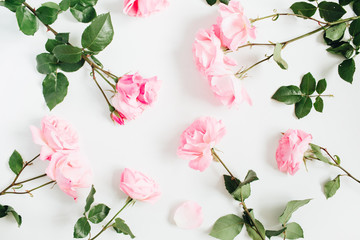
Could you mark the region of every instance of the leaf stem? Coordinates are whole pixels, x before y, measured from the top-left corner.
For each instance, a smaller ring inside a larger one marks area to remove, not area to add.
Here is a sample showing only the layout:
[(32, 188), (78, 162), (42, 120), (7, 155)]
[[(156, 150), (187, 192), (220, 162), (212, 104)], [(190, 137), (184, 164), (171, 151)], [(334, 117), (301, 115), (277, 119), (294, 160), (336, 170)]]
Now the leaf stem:
[(96, 239), (99, 235), (105, 231), (115, 218), (128, 206), (133, 200), (132, 198), (128, 198), (127, 202), (125, 204), (110, 220), (101, 230), (101, 231), (92, 238), (89, 240), (93, 240)]
[(105, 93), (99, 84), (96, 78), (95, 73), (95, 68), (92, 68), (92, 77), (97, 86), (101, 92), (107, 103), (109, 107), (113, 107), (112, 106), (105, 94)]
[(327, 24), (327, 22), (324, 22), (317, 19), (311, 17), (307, 17), (303, 15), (291, 13), (274, 13), (276, 14), (269, 15), (267, 16), (254, 19), (250, 19), (251, 24), (252, 23), (262, 20), (270, 18), (272, 18), (274, 22), (280, 16), (292, 16), (300, 18), (307, 20), (311, 20), (317, 22), (319, 24)]
[(56, 183), (55, 182), (53, 179), (52, 181), (50, 181), (46, 183), (34, 188), (30, 190), (27, 190), (23, 192), (4, 192), (4, 194), (28, 194), (33, 195), (30, 193), (36, 190), (46, 186), (52, 183)]
[(212, 147), (211, 151), (213, 158), (217, 161), (219, 161), (229, 174), (231, 176), (232, 180), (235, 179), (234, 175), (233, 175), (225, 164), (218, 155), (215, 151), (214, 147), (213, 149)]
[(246, 205), (244, 199), (243, 201), (242, 199), (241, 204), (246, 214), (252, 222), (254, 226), (253, 230), (254, 229), (255, 230), (262, 240), (266, 240), (265, 239), (260, 232), (255, 223), (255, 219), (252, 216)]
[(236, 74), (235, 72), (235, 76), (239, 78), (242, 78), (246, 72), (247, 72), (258, 65), (272, 58), (273, 56), (273, 54), (271, 54), (271, 55), (257, 62), (251, 66), (243, 70), (240, 69)]
[(310, 95), (307, 97), (333, 97), (335, 96), (331, 94), (327, 95), (323, 95), (319, 94), (320, 95)]
[(101, 74), (101, 72), (97, 69), (94, 70), (109, 84), (114, 90), (116, 90), (116, 86), (107, 80), (103, 74)]

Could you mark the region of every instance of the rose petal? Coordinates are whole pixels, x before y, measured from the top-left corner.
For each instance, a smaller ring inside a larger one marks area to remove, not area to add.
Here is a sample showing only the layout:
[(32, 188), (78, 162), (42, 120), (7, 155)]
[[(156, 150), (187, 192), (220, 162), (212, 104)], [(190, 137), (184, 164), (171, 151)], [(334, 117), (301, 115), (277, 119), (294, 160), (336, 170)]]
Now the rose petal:
[(203, 218), (202, 207), (195, 202), (193, 201), (186, 201), (177, 208), (174, 215), (174, 220), (177, 226), (184, 229), (192, 229), (197, 228), (202, 224), (203, 220)]

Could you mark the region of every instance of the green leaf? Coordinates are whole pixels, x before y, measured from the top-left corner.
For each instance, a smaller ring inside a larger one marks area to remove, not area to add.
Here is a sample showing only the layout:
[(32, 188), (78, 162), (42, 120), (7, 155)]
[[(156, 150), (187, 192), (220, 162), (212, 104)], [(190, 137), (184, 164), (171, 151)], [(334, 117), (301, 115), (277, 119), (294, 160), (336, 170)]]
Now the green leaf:
[(84, 64), (85, 60), (83, 59), (82, 58), (79, 62), (75, 63), (68, 63), (60, 62), (58, 65), (58, 66), (62, 71), (67, 72), (74, 72), (80, 69)]
[(136, 237), (134, 235), (131, 231), (129, 227), (125, 222), (124, 220), (120, 218), (116, 218), (115, 220), (114, 229), (117, 233), (121, 233), (125, 235), (130, 235), (130, 236), (132, 239)]
[(98, 204), (90, 209), (88, 216), (89, 221), (90, 221), (95, 224), (102, 222), (106, 217), (108, 214), (110, 210), (111, 209), (107, 206), (103, 204)]
[(7, 214), (7, 210), (8, 206), (6, 205), (1, 205), (0, 203), (0, 218), (2, 218), (6, 216), (7, 216), (8, 212)]
[(250, 197), (251, 193), (251, 188), (250, 184), (246, 184), (246, 185), (241, 186), (236, 189), (232, 194), (235, 200), (242, 201), (243, 201)]
[(67, 42), (68, 44), (69, 38), (69, 33), (58, 33), (55, 37), (56, 40), (66, 44)]
[(22, 223), (22, 218), (12, 207), (8, 206), (6, 211), (8, 212), (6, 213), (11, 213), (13, 216), (18, 225), (18, 227), (20, 227)]
[(50, 110), (52, 110), (57, 104), (61, 103), (67, 94), (67, 91), (69, 83), (65, 75), (61, 73), (52, 73), (47, 75), (42, 84), (43, 86), (43, 93), (46, 103)]
[(88, 236), (91, 230), (91, 227), (86, 217), (82, 217), (80, 218), (79, 218), (74, 227), (74, 231), (73, 236), (75, 238), (84, 238)]
[(93, 55), (91, 55), (91, 58), (94, 62), (95, 63), (102, 68), (103, 68), (103, 64)]
[(314, 103), (314, 107), (316, 111), (321, 112), (323, 112), (324, 103), (322, 98), (319, 96), (317, 97), (316, 98), (316, 99)]
[[(286, 239), (295, 239), (304, 238), (303, 231), (300, 225), (294, 222), (291, 222), (286, 225), (287, 228), (285, 232)], [(284, 237), (284, 234), (282, 234), (281, 237)]]
[(358, 17), (360, 14), (360, 1), (359, 0), (355, 0), (357, 1), (354, 1), (353, 6), (353, 10)]
[(89, 6), (95, 6), (97, 4), (98, 0), (80, 0), (84, 5)]
[(357, 34), (353, 39), (353, 44), (358, 47), (360, 46), (360, 34)]
[(215, 4), (217, 0), (206, 0), (207, 3), (211, 6)]
[(308, 17), (312, 17), (315, 13), (317, 9), (317, 7), (309, 3), (305, 2), (296, 2), (290, 7), (295, 14), (302, 15)]
[(2, 2), (4, 7), (8, 8), (10, 11), (15, 12), (16, 12), (17, 8), (23, 4), (24, 0), (4, 0), (6, 1)]
[(91, 205), (94, 201), (94, 195), (96, 192), (95, 187), (94, 189), (94, 185), (93, 184), (91, 190), (86, 199), (85, 212), (85, 213), (88, 212), (91, 206)]
[(19, 153), (15, 149), (9, 159), (9, 166), (12, 171), (17, 175), (19, 174), (24, 164), (23, 159)]
[(357, 20), (352, 21), (349, 28), (349, 32), (351, 36), (354, 36), (360, 33), (360, 19), (355, 19)]
[(266, 238), (267, 236), (270, 240), (271, 237), (278, 236), (283, 233), (286, 229), (286, 228), (286, 227), (279, 230), (266, 230), (265, 232)]
[(312, 101), (310, 97), (303, 97), (300, 101), (295, 104), (295, 114), (298, 119), (300, 119), (306, 116), (310, 113), (312, 106)]
[(288, 222), (294, 212), (301, 207), (307, 204), (312, 200), (310, 199), (306, 199), (304, 200), (293, 200), (287, 203), (286, 207), (284, 211), (280, 217), (279, 218), (279, 222), (284, 225)]
[(316, 87), (316, 91), (318, 94), (322, 94), (326, 89), (327, 88), (327, 84), (326, 79), (323, 79), (319, 80)]
[(342, 6), (334, 2), (331, 2), (323, 1), (319, 3), (318, 8), (319, 6), (320, 15), (322, 18), (329, 22), (333, 22), (339, 20), (346, 12)]
[(348, 42), (340, 42), (338, 46), (332, 47), (326, 49), (327, 51), (334, 54), (338, 54), (343, 56), (348, 59), (353, 55), (354, 49)]
[(223, 240), (231, 240), (235, 238), (241, 231), (243, 227), (244, 223), (244, 220), (238, 216), (237, 216), (233, 214), (229, 214), (218, 219), (215, 223), (210, 233), (210, 236)]
[(316, 85), (316, 81), (315, 79), (310, 72), (306, 74), (303, 77), (300, 85), (300, 89), (304, 94), (309, 95), (310, 95), (315, 92)]
[(91, 6), (84, 6), (80, 4), (78, 4), (73, 7), (70, 8), (70, 10), (75, 19), (76, 19), (80, 22), (87, 23), (91, 22), (96, 16), (96, 10)]
[(279, 43), (276, 43), (275, 50), (274, 48), (273, 58), (274, 60), (280, 67), (281, 68), (285, 70), (288, 69), (288, 63), (287, 65), (286, 61), (281, 58), (281, 52), (283, 45)]
[(347, 82), (352, 83), (353, 81), (353, 77), (356, 69), (355, 62), (353, 59), (346, 59), (348, 60), (344, 60), (338, 67), (338, 73), (341, 78)]
[(278, 89), (272, 97), (272, 99), (282, 102), (288, 105), (290, 105), (299, 102), (302, 98), (302, 94), (300, 90), (297, 86), (291, 85), (289, 86), (283, 86)]
[(57, 45), (53, 50), (53, 52), (56, 58), (62, 62), (71, 63), (76, 63), (80, 61), (82, 57), (82, 49), (68, 45)]
[(335, 194), (340, 187), (340, 175), (339, 175), (334, 179), (332, 180), (327, 182), (324, 186), (324, 192), (327, 199), (335, 195)]
[(47, 53), (41, 53), (43, 54), (39, 54), (36, 58), (37, 64), (37, 68), (38, 72), (44, 74), (48, 74), (56, 71), (57, 67), (57, 63), (58, 61), (54, 55)]
[(41, 5), (42, 6), (55, 9), (59, 11), (61, 10), (58, 4), (53, 2), (46, 2)]
[(342, 39), (344, 35), (344, 33), (346, 29), (346, 23), (342, 23), (332, 26), (325, 31), (325, 37), (331, 40), (332, 41), (337, 41)]
[(246, 228), (247, 232), (251, 239), (256, 240), (260, 240), (265, 239), (265, 229), (262, 223), (256, 219), (255, 220), (255, 224), (260, 233), (262, 237), (260, 237), (258, 233), (255, 230), (255, 228), (250, 226), (251, 225), (246, 224)]
[(330, 164), (330, 162), (328, 158), (323, 155), (321, 151), (321, 147), (317, 145), (311, 143), (309, 144), (311, 148), (313, 153), (317, 159), (328, 164)]
[(53, 53), (53, 49), (57, 46), (59, 45), (63, 45), (65, 44), (61, 42), (54, 39), (48, 39), (45, 45), (45, 49), (50, 53)]
[(223, 175), (224, 180), (225, 184), (225, 186), (228, 192), (231, 194), (236, 190), (240, 183), (240, 180), (236, 178), (233, 179), (231, 176), (227, 175)]
[(230, 1), (231, 0), (220, 0), (220, 2), (225, 4), (228, 5)]
[(103, 50), (107, 45), (109, 45), (113, 38), (114, 32), (113, 27), (111, 22), (111, 18), (109, 13), (105, 14), (103, 14), (96, 17), (88, 27), (83, 31), (81, 42), (83, 47), (95, 52), (99, 52)]
[(259, 179), (256, 174), (253, 170), (249, 170), (244, 180), (244, 181), (239, 184), (239, 188), (241, 186), (243, 186), (257, 180), (259, 180)]
[(16, 16), (19, 28), (25, 35), (34, 35), (37, 31), (39, 26), (38, 23), (36, 16), (33, 15), (30, 11), (25, 8), (25, 6), (21, 6), (17, 8), (16, 12)]
[(334, 155), (335, 161), (338, 165), (341, 163), (341, 160), (339, 156), (338, 155)]
[(50, 25), (56, 21), (58, 15), (59, 9), (52, 7), (42, 5), (41, 7), (36, 10), (36, 14), (40, 21), (47, 25)]
[(59, 4), (59, 6), (62, 11), (67, 11), (65, 10), (69, 9), (70, 5), (70, 0), (62, 0)]
[(355, 0), (339, 0), (339, 4), (343, 6), (347, 5), (353, 1)]

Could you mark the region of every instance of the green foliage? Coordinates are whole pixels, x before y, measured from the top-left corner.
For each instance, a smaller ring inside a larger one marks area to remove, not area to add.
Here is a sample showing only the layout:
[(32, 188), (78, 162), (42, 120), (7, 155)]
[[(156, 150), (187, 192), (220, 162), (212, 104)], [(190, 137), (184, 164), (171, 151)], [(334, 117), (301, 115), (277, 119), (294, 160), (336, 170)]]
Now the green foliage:
[(333, 22), (339, 20), (346, 12), (344, 8), (340, 5), (334, 2), (321, 1), (318, 6), (320, 14), (320, 16), (324, 19), (329, 22)]
[(351, 59), (347, 59), (342, 62), (338, 67), (338, 72), (340, 77), (347, 82), (352, 83), (353, 81), (353, 77), (356, 69), (355, 62), (352, 57)]
[(88, 212), (91, 206), (94, 201), (94, 196), (96, 192), (95, 187), (94, 189), (94, 185), (92, 185), (91, 190), (86, 199), (85, 212), (85, 213)]
[(62, 0), (59, 4), (59, 6), (62, 11), (67, 11), (65, 10), (69, 9), (70, 5), (70, 0)]
[(354, 1), (352, 8), (353, 6), (353, 10), (357, 16), (360, 16), (360, 1), (359, 0), (355, 0), (357, 1)]
[(310, 145), (312, 152), (317, 160), (321, 161), (325, 163), (330, 164), (330, 162), (328, 158), (323, 155), (321, 151), (321, 147), (317, 145), (311, 143), (308, 145)]
[(355, 0), (339, 0), (339, 4), (343, 6), (347, 5), (353, 1)]
[(20, 7), (25, 0), (6, 0), (3, 2), (1, 2), (3, 6), (9, 9), (10, 11), (15, 12), (16, 12), (18, 7)]
[(24, 164), (23, 159), (19, 153), (15, 149), (9, 159), (9, 166), (12, 171), (17, 175), (19, 174), (22, 169)]
[(58, 33), (55, 37), (56, 40), (65, 44), (68, 43), (69, 39), (69, 33)]
[(267, 236), (270, 240), (271, 237), (278, 236), (283, 233), (286, 229), (286, 228), (286, 227), (279, 230), (266, 230), (265, 232), (266, 238)]
[(88, 220), (93, 223), (96, 224), (101, 222), (105, 219), (108, 214), (110, 210), (110, 208), (104, 204), (99, 204), (97, 205), (92, 207), (89, 212), (88, 216)]
[(283, 86), (278, 89), (272, 97), (272, 99), (282, 102), (288, 105), (294, 104), (300, 101), (302, 97), (302, 94), (299, 88), (299, 87), (292, 85), (288, 86)]
[(34, 35), (37, 31), (39, 27), (37, 18), (28, 10), (27, 10), (25, 6), (21, 6), (17, 8), (16, 13), (16, 17), (19, 28), (25, 35)]
[[(285, 237), (287, 239), (295, 239), (304, 238), (303, 231), (303, 230), (300, 225), (294, 222), (293, 222), (286, 224)], [(284, 237), (284, 234), (281, 234), (281, 237)]]
[(314, 93), (315, 91), (316, 85), (316, 81), (315, 79), (310, 72), (306, 74), (305, 74), (302, 79), (300, 86), (300, 88), (301, 92), (307, 95), (310, 95)]
[(67, 72), (74, 72), (78, 70), (84, 65), (85, 61), (86, 60), (82, 59), (79, 62), (75, 63), (68, 63), (62, 62), (58, 63), (58, 66), (62, 71)]
[(84, 23), (88, 23), (92, 21), (96, 16), (96, 10), (91, 6), (85, 6), (81, 4), (76, 4), (75, 6), (70, 8), (70, 11), (74, 17), (76, 19), (80, 22)]
[(114, 227), (113, 227), (116, 232), (121, 234), (128, 235), (133, 239), (134, 237), (135, 239), (135, 236), (131, 231), (129, 227), (125, 222), (124, 220), (120, 218), (116, 218), (115, 221)]
[(298, 119), (300, 119), (308, 115), (311, 111), (312, 105), (312, 101), (310, 97), (302, 97), (302, 99), (298, 102), (295, 105), (295, 114)]
[(280, 67), (281, 68), (285, 70), (289, 69), (288, 68), (288, 65), (286, 61), (282, 59), (281, 54), (281, 52), (283, 45), (279, 43), (276, 43), (276, 45), (274, 49), (273, 58), (274, 60)]
[(57, 68), (57, 65), (58, 61), (54, 55), (47, 53), (41, 53), (36, 57), (37, 65), (37, 69), (39, 73), (45, 74), (49, 74), (55, 72)]
[(233, 214), (229, 214), (218, 219), (215, 223), (210, 233), (210, 236), (223, 240), (232, 240), (240, 233), (242, 229), (244, 224), (244, 220), (242, 218), (238, 216)]
[(223, 175), (224, 180), (225, 184), (225, 186), (228, 192), (231, 194), (236, 190), (240, 183), (240, 180), (236, 178), (232, 178), (231, 176), (227, 175)]
[(86, 217), (82, 217), (78, 219), (74, 227), (73, 237), (76, 238), (84, 238), (88, 236), (91, 230), (91, 227)]
[(11, 206), (5, 205), (1, 205), (0, 203), (0, 218), (2, 218), (10, 214), (11, 213), (18, 225), (18, 227), (20, 227), (22, 223), (22, 218)]
[(258, 180), (258, 178), (256, 174), (253, 170), (249, 170), (245, 178), (242, 182), (238, 179), (227, 175), (224, 175), (225, 186), (229, 193), (233, 196), (235, 200), (239, 201), (243, 201), (249, 197), (251, 193), (250, 183), (254, 181)]
[(354, 52), (354, 49), (352, 45), (348, 42), (339, 42), (337, 45), (333, 46), (330, 47), (326, 49), (329, 52), (334, 54), (341, 55), (346, 58), (348, 59), (351, 58)]
[(321, 112), (323, 111), (324, 104), (323, 99), (319, 96), (317, 97), (316, 98), (316, 99), (314, 103), (314, 107), (316, 111)]
[(318, 94), (322, 94), (326, 89), (327, 87), (327, 83), (325, 79), (320, 79), (322, 80), (319, 80), (316, 87), (316, 91)]
[(64, 45), (64, 43), (54, 39), (48, 39), (45, 45), (45, 49), (50, 53), (53, 53), (53, 49), (57, 46), (60, 45)]
[(42, 84), (43, 86), (43, 93), (46, 103), (50, 110), (52, 110), (57, 104), (61, 103), (67, 94), (67, 91), (69, 83), (65, 75), (61, 73), (49, 73), (45, 78)]
[(288, 222), (294, 212), (301, 207), (307, 204), (312, 200), (310, 199), (307, 199), (303, 200), (295, 200), (288, 202), (284, 211), (280, 217), (279, 218), (279, 222), (284, 225)]
[(255, 224), (261, 235), (260, 237), (259, 235), (255, 229), (255, 227), (249, 224), (246, 224), (246, 228), (247, 232), (251, 239), (256, 240), (260, 240), (265, 239), (265, 229), (262, 223), (256, 219), (255, 220)]
[(36, 10), (36, 14), (40, 21), (47, 25), (50, 25), (55, 22), (58, 16), (59, 10), (60, 12), (60, 8), (56, 3), (50, 4), (43, 3), (41, 7)]
[(317, 9), (317, 7), (309, 3), (305, 2), (296, 2), (290, 7), (292, 11), (296, 14), (301, 15), (308, 17), (312, 17), (315, 13)]
[(217, 1), (218, 0), (206, 0), (206, 1), (210, 6), (214, 5)]
[(251, 193), (251, 189), (250, 184), (244, 184), (246, 185), (239, 186), (232, 194), (235, 200), (242, 201), (243, 201), (250, 197)]
[(331, 40), (332, 41), (337, 41), (342, 39), (344, 35), (346, 28), (346, 23), (342, 23), (332, 26), (325, 30), (325, 36), (326, 38)]
[(339, 175), (334, 179), (332, 180), (327, 182), (324, 186), (324, 192), (327, 199), (335, 195), (335, 194), (340, 187), (340, 175)]
[(82, 57), (82, 49), (68, 45), (57, 45), (53, 50), (53, 52), (56, 58), (62, 62), (69, 63), (76, 63), (80, 61)]

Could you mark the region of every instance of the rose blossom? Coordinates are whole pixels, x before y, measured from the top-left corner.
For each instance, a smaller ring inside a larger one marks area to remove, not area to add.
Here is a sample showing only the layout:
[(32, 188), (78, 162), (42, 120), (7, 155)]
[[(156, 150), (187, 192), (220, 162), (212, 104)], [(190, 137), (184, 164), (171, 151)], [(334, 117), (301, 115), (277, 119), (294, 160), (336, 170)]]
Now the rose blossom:
[(225, 46), (234, 51), (242, 44), (246, 43), (249, 37), (255, 39), (255, 27), (251, 26), (249, 19), (244, 15), (243, 9), (239, 1), (233, 0), (227, 5), (220, 3), (219, 8), (220, 17), (218, 17), (217, 22), (220, 32), (220, 38), (223, 46)]
[(158, 184), (152, 179), (143, 174), (143, 173), (125, 168), (121, 175), (120, 185), (120, 189), (132, 199), (146, 202), (155, 203), (159, 198), (161, 194)]
[(225, 134), (225, 127), (222, 122), (210, 117), (202, 117), (193, 122), (181, 135), (181, 142), (177, 152), (178, 156), (186, 160), (190, 160), (189, 164), (190, 168), (192, 168), (196, 170), (203, 171), (209, 166), (213, 158), (212, 155), (211, 150), (221, 139)]
[(203, 218), (202, 207), (195, 202), (193, 201), (186, 201), (177, 208), (174, 215), (174, 220), (177, 226), (184, 229), (192, 229), (197, 228), (202, 224), (203, 220)]
[(126, 14), (130, 16), (137, 17), (146, 17), (150, 15), (155, 12), (161, 11), (163, 9), (169, 5), (167, 4), (169, 4), (167, 0), (124, 0), (124, 7), (123, 12)]
[(74, 151), (68, 154), (64, 154), (60, 152), (53, 154), (52, 158), (46, 170), (46, 175), (56, 182), (60, 189), (70, 196), (72, 196), (76, 201), (77, 195), (76, 188), (86, 188), (91, 186), (92, 172), (86, 160), (82, 157), (78, 151)]
[(42, 146), (40, 155), (40, 159), (45, 160), (51, 160), (52, 155), (56, 152), (59, 151), (65, 152), (79, 149), (78, 136), (75, 130), (71, 127), (69, 123), (61, 119), (54, 116), (47, 116), (42, 119), (41, 126), (41, 130), (33, 126), (30, 127), (32, 134), (34, 142)]
[(304, 154), (308, 147), (312, 139), (312, 135), (300, 130), (288, 129), (279, 141), (279, 145), (276, 152), (276, 160), (280, 171), (287, 172), (293, 175), (299, 170), (301, 162), (302, 162)]
[(157, 97), (157, 93), (160, 88), (160, 82), (156, 77), (148, 78), (144, 78), (137, 73), (131, 75), (125, 75), (118, 79), (116, 86), (116, 92), (112, 99), (112, 103), (117, 112), (111, 114), (111, 118), (115, 121), (122, 125), (123, 125), (124, 119), (132, 120), (139, 116), (144, 110), (146, 106), (150, 106), (155, 101)]

